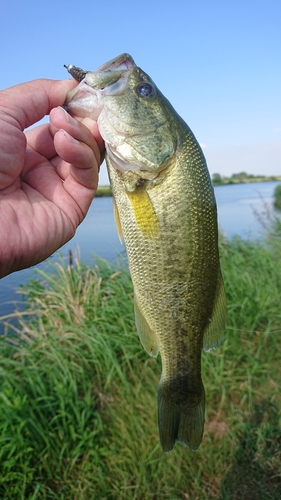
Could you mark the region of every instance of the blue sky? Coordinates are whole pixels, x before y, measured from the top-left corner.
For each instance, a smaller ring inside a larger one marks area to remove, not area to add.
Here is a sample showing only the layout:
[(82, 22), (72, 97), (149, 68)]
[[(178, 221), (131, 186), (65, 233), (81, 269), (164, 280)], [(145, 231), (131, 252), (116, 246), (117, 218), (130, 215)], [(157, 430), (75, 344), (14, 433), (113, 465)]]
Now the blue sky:
[[(0, 80), (0, 88), (5, 88), (21, 82), (41, 77), (57, 79), (69, 78), (62, 65), (71, 63), (86, 69), (94, 70), (103, 63), (123, 52), (129, 52), (137, 62), (151, 77), (192, 129), (203, 148), (211, 174), (217, 172), (226, 175), (241, 171), (256, 174), (281, 175), (281, 0), (149, 0), (107, 0), (100, 1), (80, 0), (76, 2), (62, 0), (34, 1), (28, 0), (22, 1), (11, 0), (2, 2), (0, 39), (2, 68)], [(101, 177), (101, 184), (105, 183), (107, 179), (104, 168)]]

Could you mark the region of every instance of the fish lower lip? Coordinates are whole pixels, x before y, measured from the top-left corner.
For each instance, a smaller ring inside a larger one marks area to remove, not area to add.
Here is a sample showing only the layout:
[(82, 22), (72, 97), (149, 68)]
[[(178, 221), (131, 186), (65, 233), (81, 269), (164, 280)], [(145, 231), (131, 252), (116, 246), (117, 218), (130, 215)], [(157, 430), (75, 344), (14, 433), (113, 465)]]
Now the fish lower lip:
[[(77, 98), (77, 94), (81, 94), (81, 88), (83, 89), (84, 86), (87, 86), (89, 90), (89, 92), (91, 92), (91, 88), (85, 80), (85, 78), (82, 82), (67, 93), (65, 105), (66, 105), (71, 101), (74, 99), (75, 101)], [(74, 97), (75, 95), (76, 97)], [(88, 93), (88, 90), (87, 91)]]

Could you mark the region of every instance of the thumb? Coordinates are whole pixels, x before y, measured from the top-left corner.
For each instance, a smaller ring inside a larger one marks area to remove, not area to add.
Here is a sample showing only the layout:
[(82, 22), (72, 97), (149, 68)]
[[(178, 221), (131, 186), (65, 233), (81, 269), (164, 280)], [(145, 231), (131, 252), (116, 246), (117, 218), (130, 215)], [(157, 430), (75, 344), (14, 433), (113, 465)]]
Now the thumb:
[(58, 80), (38, 79), (11, 87), (0, 92), (0, 117), (6, 122), (13, 125), (23, 131), (23, 130), (41, 119), (50, 112), (52, 108), (60, 106), (64, 103), (67, 92), (78, 84), (74, 79), (58, 81)]

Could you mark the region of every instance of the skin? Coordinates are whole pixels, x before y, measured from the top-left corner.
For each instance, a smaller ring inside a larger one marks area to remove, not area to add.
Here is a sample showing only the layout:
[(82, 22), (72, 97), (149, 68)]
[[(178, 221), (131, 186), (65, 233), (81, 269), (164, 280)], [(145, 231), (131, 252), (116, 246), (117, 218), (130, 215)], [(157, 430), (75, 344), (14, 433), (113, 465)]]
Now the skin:
[[(0, 92), (0, 232), (1, 236), (0, 259), (0, 278), (17, 270), (32, 266), (44, 260), (74, 236), (76, 229), (86, 215), (95, 194), (98, 182), (98, 171), (104, 149), (103, 141), (99, 133), (96, 122), (87, 117), (80, 121), (68, 115), (61, 107), (65, 100), (66, 93), (76, 85), (75, 80), (57, 81), (42, 79), (18, 85)], [(50, 124), (40, 125), (25, 132), (26, 128), (40, 120), (50, 113)]]

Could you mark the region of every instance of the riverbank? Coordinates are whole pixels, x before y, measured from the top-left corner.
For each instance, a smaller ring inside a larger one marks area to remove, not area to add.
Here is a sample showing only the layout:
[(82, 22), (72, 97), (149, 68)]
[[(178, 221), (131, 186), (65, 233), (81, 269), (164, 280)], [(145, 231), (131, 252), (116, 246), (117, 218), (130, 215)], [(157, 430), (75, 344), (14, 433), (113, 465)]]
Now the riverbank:
[[(281, 176), (269, 176), (271, 177), (263, 176), (256, 176), (252, 175), (244, 176), (240, 176), (240, 174), (235, 174), (231, 177), (222, 177), (218, 174), (214, 174), (212, 178), (212, 182), (213, 186), (219, 186), (237, 184), (245, 184), (263, 182), (281, 181)], [(98, 186), (96, 194), (96, 197), (112, 196), (112, 190), (110, 185), (106, 185), (104, 186)]]
[(220, 174), (213, 174), (211, 179), (214, 186), (228, 185), (235, 184), (243, 184), (263, 182), (281, 181), (281, 176), (274, 176), (254, 175), (248, 174), (244, 172), (234, 174), (230, 177), (221, 176)]
[[(268, 223), (267, 216), (273, 205), (273, 194), (278, 182), (267, 182), (263, 183), (220, 186), (214, 188), (217, 201), (219, 222), (220, 229), (228, 240), (235, 235), (239, 235), (244, 239), (250, 239), (263, 238), (264, 228), (260, 221)], [(85, 263), (90, 264), (93, 254), (114, 262), (123, 258), (124, 247), (119, 240), (114, 221), (112, 201), (112, 197), (100, 197), (94, 199), (91, 205), (86, 218), (78, 228), (74, 238), (65, 245), (61, 250), (63, 256), (67, 257), (70, 250), (77, 255), (78, 254)], [(12, 313), (21, 299), (21, 295), (15, 291), (23, 284), (33, 277), (34, 269), (26, 269), (12, 274), (0, 280), (0, 316)], [(46, 268), (46, 263), (42, 263), (35, 267), (41, 269)], [(55, 254), (50, 260), (56, 260)], [(0, 336), (2, 331), (0, 323)]]
[(1, 437), (0, 460), (0, 497), (9, 500), (20, 498), (67, 500), (84, 499), (182, 499), (184, 495), (202, 500), (247, 499), (251, 490), (251, 498), (269, 500), (280, 498), (281, 455), (280, 448), (281, 369), (280, 364), (281, 336), (280, 298), (281, 294), (281, 249), (280, 236), (275, 234), (270, 244), (258, 244), (237, 239), (220, 241), (221, 260), (228, 301), (228, 319), (225, 340), (219, 348), (209, 353), (203, 353), (202, 372), (207, 398), (205, 431), (202, 444), (196, 453), (178, 444), (173, 452), (165, 454), (160, 450), (157, 426), (157, 387), (161, 371), (160, 359), (150, 359), (141, 346), (135, 329), (131, 280), (126, 271), (101, 261), (89, 267), (76, 260), (70, 267), (61, 262), (52, 265), (48, 271), (39, 271), (25, 289), (26, 311), (19, 316), (15, 340), (1, 338), (0, 345), (0, 427)]

